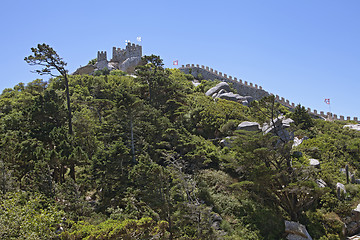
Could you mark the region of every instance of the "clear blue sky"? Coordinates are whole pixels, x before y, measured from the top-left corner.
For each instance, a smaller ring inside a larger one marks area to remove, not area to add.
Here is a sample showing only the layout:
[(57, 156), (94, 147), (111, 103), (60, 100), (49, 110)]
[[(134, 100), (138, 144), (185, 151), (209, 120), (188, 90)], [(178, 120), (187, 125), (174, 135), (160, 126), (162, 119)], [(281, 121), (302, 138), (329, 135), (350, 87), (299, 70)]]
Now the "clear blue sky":
[(69, 71), (73, 73), (80, 65), (85, 66), (89, 60), (95, 58), (98, 50), (106, 50), (110, 59), (113, 46), (124, 48), (126, 39), (136, 43), (136, 36), (142, 36), (143, 53), (161, 55), (167, 67), (172, 67), (172, 61), (178, 59), (179, 65), (190, 63), (205, 65), (227, 74), (262, 86), (265, 90), (318, 111), (329, 111), (329, 107), (324, 102), (324, 98), (331, 98), (331, 111), (339, 115), (360, 117), (359, 98), (360, 82), (360, 0), (340, 0), (266, 0), (200, 1), (191, 0), (171, 1), (142, 0), (130, 1), (70, 1), (66, 0), (60, 1), (12, 1), (2, 1), (0, 20), (1, 33), (0, 42), (0, 69), (1, 75), (0, 90), (13, 86), (20, 82), (26, 83), (40, 77), (29, 71), (33, 69), (22, 60), (31, 53), (30, 48), (40, 43), (46, 43), (53, 47), (68, 64)]

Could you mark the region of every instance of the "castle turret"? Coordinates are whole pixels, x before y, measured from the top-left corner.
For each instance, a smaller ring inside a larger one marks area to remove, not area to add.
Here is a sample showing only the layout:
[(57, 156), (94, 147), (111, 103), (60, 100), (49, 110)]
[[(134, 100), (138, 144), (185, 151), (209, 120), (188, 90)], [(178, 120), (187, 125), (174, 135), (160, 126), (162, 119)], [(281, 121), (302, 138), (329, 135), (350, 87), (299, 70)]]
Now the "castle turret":
[(97, 56), (97, 62), (106, 61), (107, 61), (107, 55), (106, 51), (98, 51)]
[(141, 59), (142, 53), (142, 46), (130, 43), (131, 42), (128, 42), (126, 48), (124, 49), (113, 47), (113, 56), (111, 60), (112, 61), (121, 63), (125, 61), (126, 59), (134, 57), (140, 57)]

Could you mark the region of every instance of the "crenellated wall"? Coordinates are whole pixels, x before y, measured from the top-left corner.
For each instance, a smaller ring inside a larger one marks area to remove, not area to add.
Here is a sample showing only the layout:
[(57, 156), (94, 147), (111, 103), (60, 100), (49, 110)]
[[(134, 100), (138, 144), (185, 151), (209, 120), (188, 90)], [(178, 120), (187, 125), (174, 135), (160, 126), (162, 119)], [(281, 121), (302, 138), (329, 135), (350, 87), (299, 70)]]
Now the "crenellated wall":
[(252, 96), (254, 100), (259, 100), (264, 97), (271, 95), (266, 91), (261, 88), (263, 87), (256, 85), (258, 84), (249, 83), (246, 81), (243, 82), (242, 80), (235, 77), (229, 76), (228, 75), (208, 67), (196, 65), (192, 64), (193, 65), (187, 64), (186, 66), (182, 65), (179, 69), (185, 73), (189, 73), (191, 68), (191, 74), (196, 77), (201, 74), (204, 79), (215, 80), (215, 79), (233, 84), (233, 86), (241, 96)]
[(142, 55), (142, 46), (134, 44), (132, 44), (129, 42), (128, 41), (126, 48), (124, 49), (113, 47), (113, 56), (111, 60), (113, 62), (117, 62), (121, 63), (125, 61), (126, 59), (134, 57), (141, 57)]
[[(265, 96), (274, 95), (276, 101), (285, 106), (291, 109), (295, 109), (296, 105), (288, 100), (263, 90), (261, 86), (241, 80), (218, 71), (203, 65), (196, 64), (189, 64), (183, 65), (178, 69), (185, 73), (190, 73), (191, 68), (191, 74), (196, 77), (201, 74), (204, 79), (213, 80), (217, 79), (218, 80), (227, 82), (232, 83), (234, 88), (238, 91), (238, 94), (245, 96), (252, 96), (255, 100), (259, 100)], [(324, 119), (345, 121), (346, 120), (352, 120), (360, 123), (357, 116), (352, 118), (348, 116), (346, 118), (342, 115), (338, 116), (335, 114), (328, 112), (326, 114), (322, 111), (319, 112), (316, 110), (311, 111), (311, 109), (307, 108), (308, 113), (315, 116), (320, 117)]]
[(107, 61), (107, 52), (105, 51), (98, 51), (97, 56), (97, 62), (103, 61)]

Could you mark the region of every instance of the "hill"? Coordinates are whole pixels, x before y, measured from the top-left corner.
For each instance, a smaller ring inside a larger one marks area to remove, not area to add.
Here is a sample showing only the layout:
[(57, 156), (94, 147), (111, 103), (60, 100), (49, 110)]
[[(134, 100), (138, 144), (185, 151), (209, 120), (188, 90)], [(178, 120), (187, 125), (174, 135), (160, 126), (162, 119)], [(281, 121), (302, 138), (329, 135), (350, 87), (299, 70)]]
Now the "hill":
[[(359, 182), (360, 132), (344, 127), (347, 122), (312, 119), (303, 106), (297, 106), (292, 111), (278, 103), (273, 95), (253, 101), (247, 106), (239, 102), (208, 96), (205, 93), (220, 82), (197, 79), (200, 84), (194, 87), (194, 77), (177, 69), (164, 69), (160, 57), (152, 56), (145, 65), (138, 67), (135, 77), (119, 70), (102, 72), (97, 75), (69, 75), (69, 85), (74, 135), (68, 133), (66, 101), (63, 78), (58, 77), (46, 82), (38, 79), (26, 85), (21, 83), (3, 91), (0, 97), (0, 130), (1, 164), (0, 187), (1, 191), (0, 232), (1, 239), (283, 239), (301, 233), (285, 228), (285, 223), (298, 222), (304, 225), (313, 239), (344, 239), (345, 235), (355, 234), (359, 229), (356, 207), (359, 202)], [(229, 89), (236, 93), (236, 89), (230, 82)], [(248, 123), (256, 127), (246, 128)]]

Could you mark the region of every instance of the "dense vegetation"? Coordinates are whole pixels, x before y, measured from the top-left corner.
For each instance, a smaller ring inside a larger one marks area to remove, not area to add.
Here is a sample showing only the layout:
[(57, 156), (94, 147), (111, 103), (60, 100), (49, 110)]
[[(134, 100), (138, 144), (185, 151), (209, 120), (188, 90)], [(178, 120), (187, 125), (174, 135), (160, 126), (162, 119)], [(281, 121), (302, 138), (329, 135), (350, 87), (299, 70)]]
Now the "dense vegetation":
[[(204, 92), (217, 83), (204, 80), (195, 88), (191, 82), (194, 78), (175, 69), (164, 69), (160, 58), (152, 56), (145, 59), (147, 64), (138, 68), (134, 77), (117, 70), (96, 73), (99, 76), (82, 75), (68, 76), (72, 117), (73, 133), (69, 133), (64, 79), (60, 77), (54, 78), (48, 82), (38, 79), (25, 85), (20, 83), (13, 88), (4, 90), (0, 97), (0, 192), (0, 239), (280, 239), (284, 238), (284, 219), (298, 221), (306, 225), (311, 236), (315, 239), (341, 239), (342, 220), (356, 204), (359, 197), (359, 185), (347, 184), (347, 195), (342, 199), (336, 198), (336, 182), (346, 183), (346, 176), (338, 170), (348, 164), (351, 171), (357, 174), (356, 170), (360, 165), (360, 133), (343, 128), (343, 122), (332, 122), (312, 119), (300, 105), (292, 112), (274, 102), (274, 98), (270, 96), (247, 107), (235, 102), (207, 97)], [(243, 121), (267, 122), (281, 114), (294, 119), (291, 129), (299, 138), (310, 137), (299, 146), (292, 149), (292, 142), (279, 141), (279, 136), (257, 132), (236, 131), (236, 126)], [(321, 159), (321, 170), (309, 166), (309, 158)], [(231, 147), (221, 147), (220, 140), (231, 135)], [(316, 179), (323, 179), (328, 187), (321, 188), (316, 184)]]

